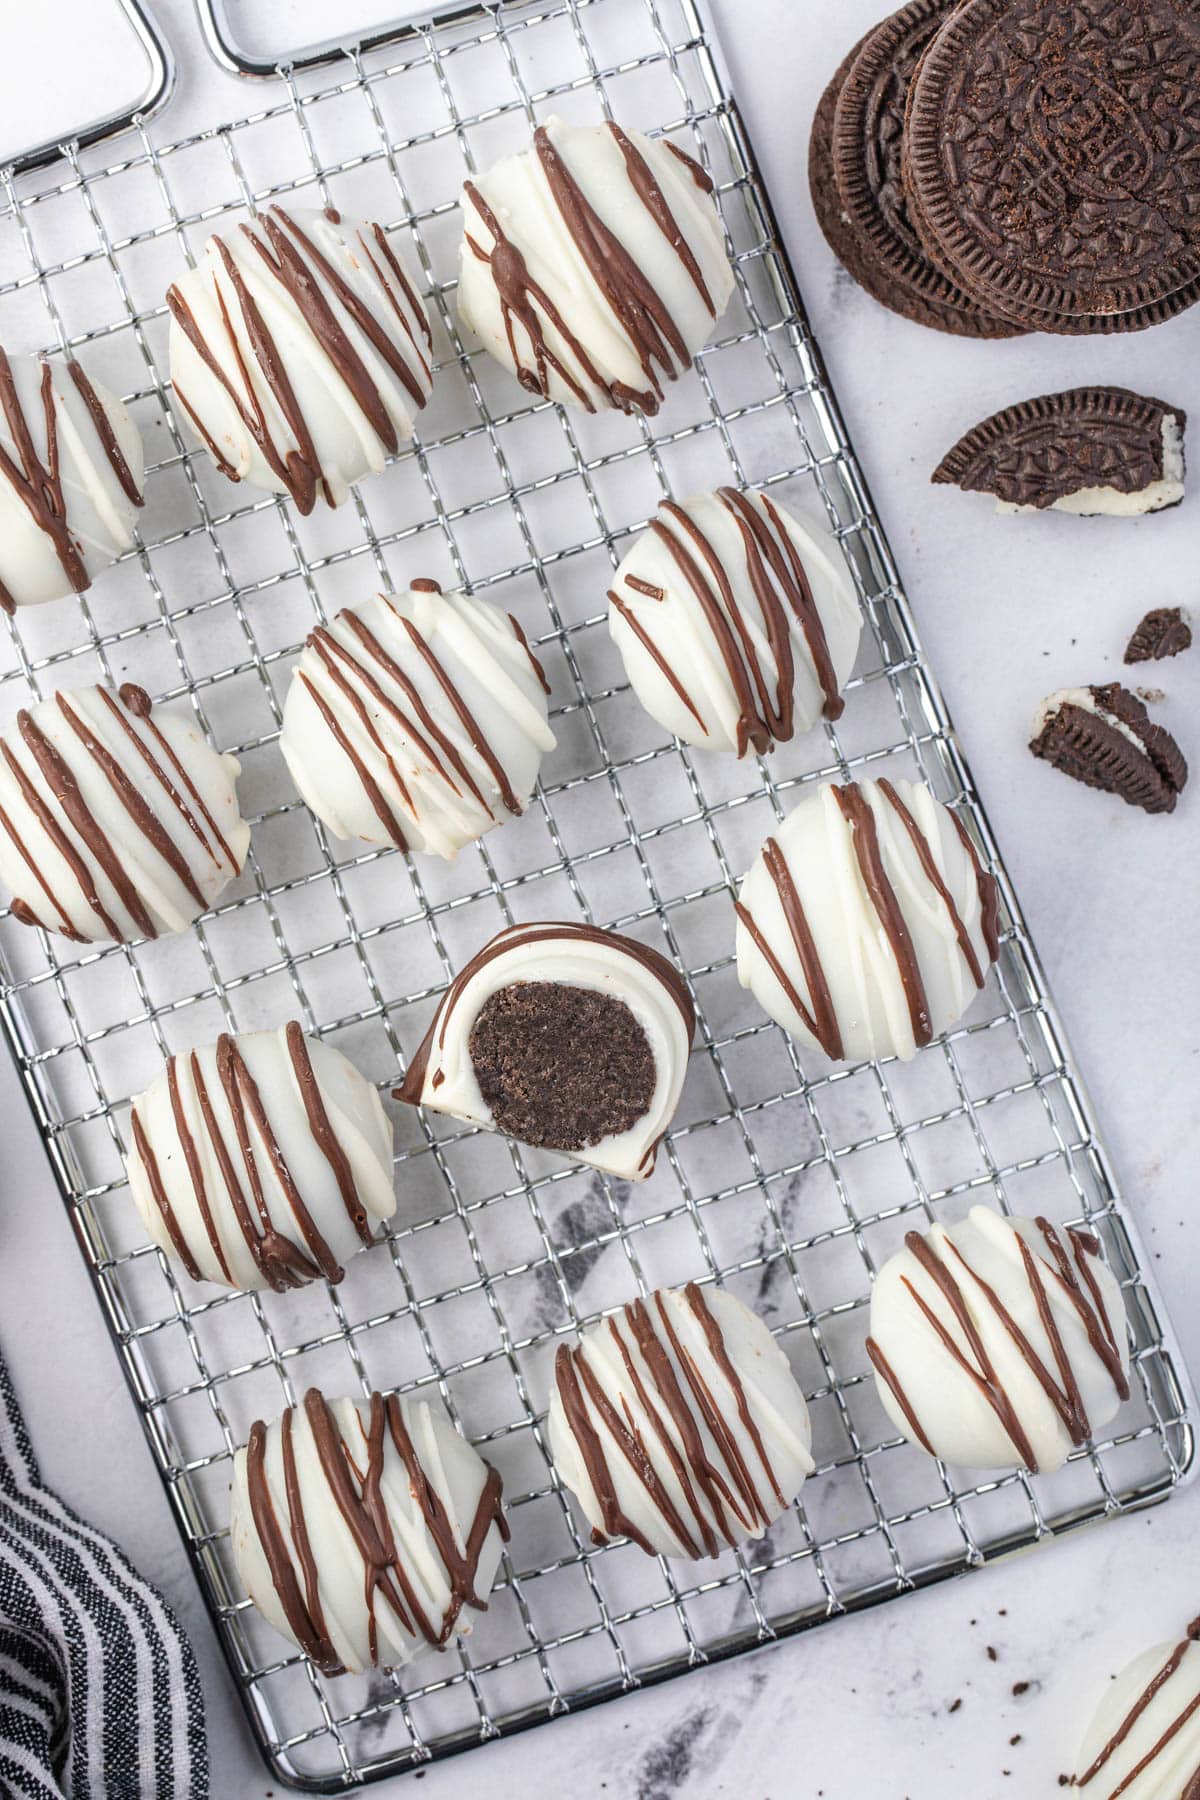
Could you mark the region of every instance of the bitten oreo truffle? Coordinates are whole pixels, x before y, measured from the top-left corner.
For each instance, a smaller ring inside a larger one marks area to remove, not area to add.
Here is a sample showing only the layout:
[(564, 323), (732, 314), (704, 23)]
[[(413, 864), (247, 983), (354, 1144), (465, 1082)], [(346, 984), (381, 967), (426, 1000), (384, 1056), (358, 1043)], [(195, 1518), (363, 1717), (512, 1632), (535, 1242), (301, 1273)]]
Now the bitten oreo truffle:
[(1186, 0), (1081, 0), (1066, 9), (1055, 0), (963, 0), (935, 36), (911, 84), (905, 132), (906, 174), (922, 234), (936, 255), (982, 303), (1021, 322), (1052, 329), (1119, 317), (1123, 326), (1149, 323), (1183, 295), (1190, 303), (1200, 271), (1200, 128), (1191, 101), (1200, 83), (1200, 20)]
[(853, 667), (862, 621), (846, 558), (826, 529), (802, 525), (768, 494), (722, 488), (679, 504), (667, 500), (618, 566), (609, 595), (611, 632), (639, 700), (662, 725), (689, 744), (742, 755), (764, 751), (810, 728), (820, 716), (837, 719), (844, 708), (840, 692)]
[(1167, 403), (1115, 387), (1093, 387), (1048, 394), (1005, 408), (972, 429), (949, 451), (933, 474), (932, 481), (995, 495), (998, 512), (1026, 512), (1053, 509), (1078, 514), (1142, 515), (1176, 505), (1184, 498), (1184, 411)]
[(272, 206), (251, 221), (208, 240), (202, 262), (169, 288), (171, 379), (177, 406), (224, 476), (289, 495), (301, 513), (310, 514), (319, 498), (333, 508), (345, 501), (350, 484), (375, 471), (412, 436), (414, 419), (428, 400), (432, 382), (431, 335), (426, 312), (397, 251), (377, 223), (343, 220), (336, 212)]
[(548, 683), (515, 617), (484, 601), (462, 594), (443, 594), (435, 581), (421, 578), (404, 595), (377, 594), (313, 630), (293, 674), (284, 710), (281, 749), (303, 799), (339, 838), (353, 837), (453, 859), (464, 845), (526, 808), (543, 755), (556, 746), (547, 715)]
[(680, 1290), (662, 1289), (629, 1304), (583, 1333), (577, 1345), (558, 1347), (549, 1413), (550, 1449), (557, 1471), (576, 1496), (597, 1543), (625, 1535), (648, 1553), (699, 1560), (761, 1535), (784, 1512), (812, 1470), (810, 1421), (802, 1393), (784, 1354), (761, 1319), (724, 1290), (690, 1284)]
[(86, 590), (99, 572), (132, 546), (136, 512), (143, 504), (144, 453), (140, 435), (122, 402), (90, 378), (80, 363), (72, 359), (61, 364), (29, 356), (9, 356), (0, 348), (0, 608), (11, 613), (19, 606), (43, 603)]
[(1191, 625), (1180, 607), (1152, 609), (1145, 614), (1132, 634), (1125, 650), (1123, 660), (1126, 665), (1133, 665), (1150, 660), (1161, 660), (1173, 657), (1190, 648), (1193, 640)]
[(314, 1387), (270, 1425), (258, 1420), (234, 1459), (230, 1532), (235, 1563), (249, 1596), (269, 1623), (329, 1675), (405, 1664), (429, 1650), (440, 1650), (472, 1627), (466, 1610), (485, 1611), (507, 1533), (501, 1506), (501, 1478), (430, 1404), (375, 1392), (366, 1399), (328, 1399)]
[(295, 1021), (278, 1030), (221, 1036), (215, 1043), (170, 1057), (161, 1075), (132, 1103), (126, 1172), (135, 1203), (151, 1238), (191, 1276), (246, 1291), (269, 1288), (280, 1292), (319, 1279), (340, 1282), (346, 1257), (373, 1240), (375, 1224), (393, 1213), (392, 1130), (376, 1090), (337, 1049), (306, 1036)]
[(801, 801), (770, 835), (744, 880), (736, 906), (737, 979), (791, 1035), (836, 1060), (854, 1061), (892, 1055), (906, 1059), (958, 1021), (984, 982), (999, 945), (997, 888), (960, 821), (922, 785), (884, 779), (840, 786), (825, 783)]
[(130, 941), (182, 930), (208, 908), (245, 862), (250, 833), (238, 810), (235, 786), (238, 761), (211, 748), (184, 707), (153, 705), (143, 689), (127, 683), (117, 692), (98, 685), (62, 692), (18, 712), (15, 726), (0, 738), (0, 879), (12, 890), (14, 917), (77, 941)]
[(1118, 683), (1057, 691), (1042, 702), (1035, 719), (1030, 746), (1032, 753), (1083, 784), (1119, 795), (1123, 800), (1150, 813), (1172, 813), (1189, 775), (1186, 761), (1176, 741), (1166, 729), (1152, 722), (1142, 701)]
[(1060, 1232), (1045, 1219), (1007, 1218), (985, 1206), (974, 1206), (965, 1222), (906, 1234), (905, 1246), (882, 1267), (872, 1289), (868, 1349), (883, 1406), (904, 1436), (938, 1458), (968, 1468), (1024, 1467), (1032, 1471), (1053, 1471), (1114, 1416), (1129, 1394), (1129, 1360), (1123, 1304), (1117, 1280), (1100, 1258), (1100, 1243), (1089, 1233), (1072, 1227)]
[(1072, 1784), (1088, 1800), (1194, 1800), (1200, 1789), (1200, 1619), (1195, 1619), (1180, 1642), (1159, 1644), (1133, 1660), (1104, 1689), (1102, 1698), (1084, 1738)]
[(445, 994), (395, 1098), (504, 1131), (532, 1145), (564, 1152), (585, 1163), (631, 1181), (648, 1177), (680, 1096), (695, 1023), (688, 987), (673, 966), (657, 952), (616, 933), (580, 924), (549, 922), (514, 926), (497, 935), (467, 963)]
[(697, 162), (670, 143), (618, 125), (576, 126), (553, 117), (537, 128), (530, 150), (500, 162), (464, 185), (458, 304), (463, 319), (528, 391), (590, 412), (611, 407), (654, 415), (663, 401), (665, 385), (686, 371), (731, 297), (733, 277), (709, 177)]

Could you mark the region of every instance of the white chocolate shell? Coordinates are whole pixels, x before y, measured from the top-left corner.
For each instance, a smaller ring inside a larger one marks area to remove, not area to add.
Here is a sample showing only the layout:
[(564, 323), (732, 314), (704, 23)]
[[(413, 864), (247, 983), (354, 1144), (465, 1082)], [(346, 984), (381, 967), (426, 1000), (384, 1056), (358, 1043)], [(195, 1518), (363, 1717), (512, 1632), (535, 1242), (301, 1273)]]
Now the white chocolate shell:
[(800, 523), (769, 494), (724, 488), (682, 502), (665, 502), (620, 563), (610, 591), (609, 627), (639, 701), (658, 722), (689, 745), (741, 755), (765, 750), (811, 728), (821, 716), (836, 720), (844, 708), (840, 693), (854, 665), (862, 619), (848, 565), (829, 532)]
[(882, 1267), (872, 1289), (868, 1346), (882, 1403), (900, 1432), (935, 1456), (961, 1467), (995, 1469), (1018, 1466), (1051, 1472), (1113, 1417), (1129, 1393), (1127, 1336), (1120, 1288), (1091, 1234), (1077, 1229), (1057, 1230), (1044, 1219), (1008, 1218), (985, 1206), (975, 1206), (965, 1221), (908, 1234), (905, 1246)]
[(201, 264), (181, 276), (168, 292), (170, 376), (179, 411), (224, 475), (290, 496), (303, 514), (310, 513), (319, 498), (333, 508), (343, 503), (353, 482), (375, 472), (412, 436), (414, 420), (428, 399), (432, 383), (431, 338), (426, 312), (399, 253), (376, 223), (343, 219), (334, 212), (274, 205), (248, 222), (208, 239)]
[(222, 1036), (214, 1043), (174, 1055), (145, 1092), (133, 1099), (126, 1171), (135, 1204), (152, 1239), (192, 1276), (246, 1291), (290, 1288), (321, 1278), (339, 1281), (347, 1258), (372, 1240), (376, 1224), (394, 1212), (392, 1129), (376, 1089), (341, 1053), (290, 1024), (277, 1030)]
[(128, 683), (117, 692), (101, 685), (60, 692), (19, 713), (15, 723), (0, 739), (0, 880), (14, 893), (13, 912), (23, 921), (80, 941), (129, 941), (182, 930), (209, 907), (245, 862), (250, 833), (237, 808), (237, 760), (210, 747), (186, 707), (153, 705), (143, 690)]
[(136, 515), (143, 502), (144, 454), (140, 435), (122, 402), (88, 375), (77, 361), (55, 362), (29, 356), (8, 356), (0, 349), (0, 607), (8, 611), (85, 591), (97, 574), (133, 545)]
[(281, 748), (301, 796), (335, 834), (453, 858), (463, 846), (526, 808), (543, 756), (556, 745), (548, 722), (547, 683), (516, 619), (489, 603), (460, 593), (443, 594), (433, 581), (421, 581), (401, 595), (376, 594), (313, 631), (292, 676), (284, 711)]
[(501, 1509), (499, 1478), (439, 1411), (423, 1402), (375, 1393), (367, 1399), (327, 1399), (311, 1388), (302, 1402), (268, 1425), (258, 1421), (234, 1460), (230, 1530), (235, 1562), (248, 1593), (267, 1621), (328, 1673), (402, 1665), (470, 1630), (469, 1609), (485, 1607), (507, 1534)]
[(739, 980), (792, 1036), (837, 1060), (856, 1061), (894, 1055), (904, 1060), (959, 1021), (984, 981), (998, 950), (997, 889), (956, 817), (921, 784), (883, 779), (843, 785), (823, 784), (805, 797), (770, 834), (741, 886), (737, 909), (736, 953)]
[(587, 1329), (575, 1347), (559, 1346), (549, 1410), (550, 1447), (556, 1467), (600, 1539), (626, 1535), (651, 1554), (701, 1559), (747, 1539), (758, 1538), (786, 1509), (813, 1468), (810, 1422), (804, 1398), (784, 1354), (761, 1319), (724, 1290), (690, 1284), (682, 1289), (660, 1289)]

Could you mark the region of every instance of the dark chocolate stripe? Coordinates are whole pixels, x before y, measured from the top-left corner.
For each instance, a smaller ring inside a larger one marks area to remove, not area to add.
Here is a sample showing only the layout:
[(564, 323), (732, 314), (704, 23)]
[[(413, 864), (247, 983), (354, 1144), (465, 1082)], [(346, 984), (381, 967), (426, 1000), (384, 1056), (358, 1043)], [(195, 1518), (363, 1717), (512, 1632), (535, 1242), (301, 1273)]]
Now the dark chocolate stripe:
[(696, 258), (651, 169), (642, 153), (619, 125), (610, 120), (607, 127), (620, 148), (632, 187), (687, 272), (710, 315), (715, 318), (716, 309)]
[(193, 1279), (201, 1280), (200, 1271), (167, 1196), (158, 1162), (135, 1105), (131, 1110), (130, 1118), (131, 1134), (136, 1151), (146, 1172), (152, 1195), (177, 1256)]
[[(614, 590), (609, 589), (607, 598), (646, 650), (685, 707), (690, 712), (705, 735), (709, 735), (707, 726), (688, 692), (670, 664), (665, 654), (642, 624), (635, 613), (626, 604)], [(634, 585), (634, 578), (625, 577), (630, 586)]]
[(905, 918), (885, 868), (873, 813), (862, 789), (855, 783), (829, 789), (850, 828), (852, 842), (862, 878), (894, 956), (907, 1003), (914, 1042), (919, 1048), (930, 1042), (933, 1034), (929, 1008), (919, 964)]
[(762, 853), (764, 866), (776, 890), (792, 942), (800, 961), (811, 1002), (811, 1006), (806, 1005), (747, 908), (738, 901), (736, 910), (803, 1022), (828, 1056), (835, 1061), (843, 1056), (843, 1046), (837, 1014), (821, 958), (787, 859), (775, 837), (767, 837)]
[[(0, 444), (0, 474), (5, 475), (37, 527), (49, 540), (65, 576), (75, 592), (83, 592), (91, 581), (79, 547), (70, 532), (61, 475), (56, 408), (53, 387), (53, 370), (47, 362), (40, 363), (40, 394), (46, 438), (46, 465), (42, 463), (34, 445), (32, 433), (20, 403), (9, 359), (0, 347), (0, 405), (19, 460), (15, 462), (7, 450)], [(5, 593), (6, 610), (15, 610), (12, 596)]]
[[(519, 384), (528, 392), (549, 398), (548, 371), (553, 369), (586, 411), (596, 411), (588, 394), (549, 345), (534, 302), (559, 335), (586, 376), (605, 393), (611, 390), (543, 287), (534, 280), (519, 248), (504, 234), (498, 218), (473, 182), (466, 182), (463, 190), (491, 235), (494, 247), (487, 253), (467, 230), (464, 242), (477, 260), (487, 263), (498, 294), (509, 350)], [(516, 347), (514, 320), (522, 324), (534, 356), (534, 369), (524, 365)]]
[[(119, 802), (151, 848), (166, 865), (202, 911), (206, 905), (206, 899), (187, 860), (125, 770), (83, 718), (68, 702), (68, 697), (59, 692), (56, 701), (61, 715), (101, 771)], [(146, 761), (156, 768), (154, 760), (124, 720), (120, 720), (122, 727), (137, 743)], [(108, 705), (119, 714), (119, 709), (105, 696)], [(166, 784), (178, 806), (179, 796)], [(93, 815), (96, 832), (103, 829)], [(195, 821), (188, 816), (192, 829), (196, 831)], [(152, 925), (146, 935), (154, 936)], [(159, 769), (160, 782), (164, 779)]]
[(373, 1234), (366, 1210), (359, 1196), (348, 1157), (330, 1121), (305, 1037), (299, 1023), (293, 1020), (285, 1026), (285, 1038), (293, 1070), (311, 1133), (334, 1176), (348, 1216), (363, 1244), (371, 1244)]
[[(1138, 1697), (1114, 1733), (1085, 1772), (1076, 1778), (1074, 1785), (1079, 1788), (1088, 1786), (1126, 1741), (1140, 1719), (1180, 1667), (1188, 1651), (1200, 1636), (1200, 1619), (1192, 1622), (1183, 1641), (1173, 1649), (1162, 1668), (1158, 1670)], [(1114, 1800), (1152, 1763), (1200, 1705), (1200, 1698), (1196, 1698), (1180, 1713), (1150, 1751), (1110, 1794), (1109, 1800)], [(1190, 1777), (1180, 1800), (1188, 1800), (1200, 1769)]]
[(144, 497), (122, 452), (107, 412), (85, 370), (76, 360), (69, 359), (67, 366), (90, 416), (98, 438), (115, 476), (125, 496), (136, 508), (144, 506)]
[(608, 387), (615, 404), (637, 403), (647, 412), (654, 412), (663, 395), (658, 368), (671, 380), (691, 362), (684, 339), (666, 303), (634, 259), (591, 204), (543, 125), (534, 132), (534, 149), (559, 212), (594, 281), (626, 333), (651, 393), (643, 396), (617, 381)]
[[(144, 690), (131, 683), (125, 683), (119, 690), (119, 698), (128, 711), (143, 722), (155, 741), (165, 760), (174, 771), (182, 787), (187, 793), (211, 836), (233, 873), (237, 874), (241, 865), (190, 775), (153, 716), (152, 703)], [(159, 775), (165, 787), (169, 785), (164, 775)]]
[(912, 813), (888, 778), (882, 776), (877, 784), (902, 823), (912, 843), (924, 874), (946, 907), (962, 954), (977, 988), (983, 988), (985, 977), (968, 931), (937, 865), (932, 848)]
[(206, 1183), (195, 1140), (188, 1124), (178, 1076), (178, 1057), (173, 1056), (168, 1059), (166, 1071), (169, 1096), (176, 1135), (182, 1148), (192, 1187), (210, 1245), (227, 1282), (232, 1283), (233, 1279), (214, 1217)]
[[(24, 709), (17, 714), (18, 728), (51, 792), (55, 795), (69, 822), (110, 882), (138, 930), (149, 939), (158, 935), (153, 921), (127, 874), (117, 850), (92, 812), (66, 759), (35, 722), (29, 712)], [(43, 823), (52, 818), (39, 795), (36, 810)], [(89, 874), (84, 890), (90, 901), (96, 893)], [(115, 938), (126, 936), (101, 912)], [(63, 695), (55, 696), (62, 708)]]
[(999, 952), (999, 889), (997, 879), (983, 868), (975, 845), (958, 815), (952, 808), (947, 808), (974, 868), (981, 908), (981, 926), (990, 961), (995, 961)]

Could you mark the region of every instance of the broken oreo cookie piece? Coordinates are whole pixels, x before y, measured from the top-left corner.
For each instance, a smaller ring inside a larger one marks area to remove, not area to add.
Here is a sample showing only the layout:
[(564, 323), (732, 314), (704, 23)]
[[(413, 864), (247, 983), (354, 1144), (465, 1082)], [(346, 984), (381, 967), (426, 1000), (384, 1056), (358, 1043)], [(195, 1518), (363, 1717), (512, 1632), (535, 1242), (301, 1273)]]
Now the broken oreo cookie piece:
[(974, 427), (946, 454), (931, 480), (995, 495), (998, 511), (1062, 510), (1080, 515), (1103, 514), (1134, 516), (1176, 505), (1183, 499), (1185, 412), (1162, 401), (1116, 387), (1091, 387), (1045, 395), (1009, 406)]
[(1130, 637), (1123, 659), (1127, 666), (1150, 660), (1162, 660), (1179, 654), (1189, 648), (1192, 642), (1191, 626), (1180, 607), (1152, 609), (1146, 613)]
[(1119, 795), (1125, 801), (1150, 813), (1172, 812), (1188, 776), (1186, 760), (1171, 734), (1151, 721), (1141, 700), (1118, 683), (1061, 690), (1049, 696), (1039, 708), (1030, 745), (1032, 753), (1083, 784)]

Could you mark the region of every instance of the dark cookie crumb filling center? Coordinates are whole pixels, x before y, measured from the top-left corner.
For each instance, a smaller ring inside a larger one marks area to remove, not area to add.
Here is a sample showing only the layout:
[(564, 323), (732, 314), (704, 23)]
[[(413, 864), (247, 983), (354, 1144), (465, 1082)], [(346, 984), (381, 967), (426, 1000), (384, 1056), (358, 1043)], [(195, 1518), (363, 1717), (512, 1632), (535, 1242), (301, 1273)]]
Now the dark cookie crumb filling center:
[(468, 1049), (482, 1095), (498, 1129), (533, 1146), (576, 1152), (634, 1126), (650, 1109), (656, 1078), (654, 1058), (644, 1030), (623, 1000), (563, 982), (517, 982), (497, 991), (483, 1005), (470, 1032)]

